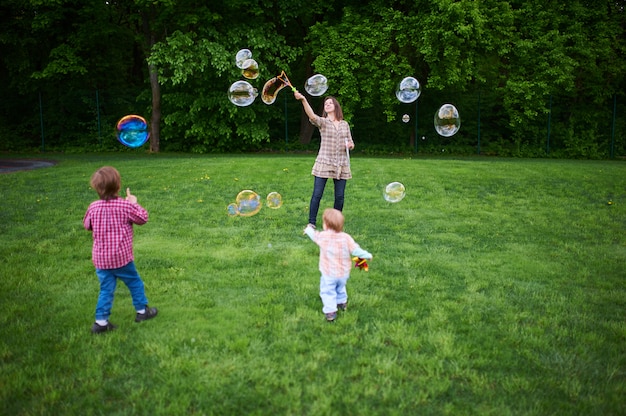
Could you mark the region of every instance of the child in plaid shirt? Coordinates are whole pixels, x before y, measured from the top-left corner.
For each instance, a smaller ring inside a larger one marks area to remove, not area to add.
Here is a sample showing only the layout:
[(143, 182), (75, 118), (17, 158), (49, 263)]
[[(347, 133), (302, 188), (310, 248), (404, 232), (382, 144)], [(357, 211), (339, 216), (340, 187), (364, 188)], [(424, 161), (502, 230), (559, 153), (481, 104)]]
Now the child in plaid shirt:
[(329, 207), (323, 213), (323, 231), (316, 231), (314, 227), (309, 224), (303, 232), (320, 247), (319, 269), (321, 273), (320, 286), (320, 296), (323, 303), (323, 311), (328, 322), (333, 322), (336, 318), (338, 309), (346, 310), (348, 300), (346, 285), (350, 275), (351, 265), (351, 256), (367, 259), (372, 259), (373, 255), (362, 249), (349, 234), (343, 232), (344, 217), (341, 211)]
[(117, 328), (108, 319), (111, 313), (117, 281), (118, 278), (123, 281), (130, 291), (136, 313), (135, 323), (156, 317), (158, 309), (149, 307), (145, 294), (143, 282), (134, 265), (133, 246), (133, 224), (142, 225), (148, 221), (148, 212), (137, 203), (137, 199), (127, 187), (127, 195), (125, 199), (118, 196), (121, 185), (121, 176), (115, 168), (106, 166), (99, 169), (92, 175), (90, 185), (99, 194), (100, 199), (91, 203), (83, 219), (84, 227), (93, 233), (92, 259), (100, 285), (100, 291), (96, 307), (95, 320), (91, 330), (95, 335)]

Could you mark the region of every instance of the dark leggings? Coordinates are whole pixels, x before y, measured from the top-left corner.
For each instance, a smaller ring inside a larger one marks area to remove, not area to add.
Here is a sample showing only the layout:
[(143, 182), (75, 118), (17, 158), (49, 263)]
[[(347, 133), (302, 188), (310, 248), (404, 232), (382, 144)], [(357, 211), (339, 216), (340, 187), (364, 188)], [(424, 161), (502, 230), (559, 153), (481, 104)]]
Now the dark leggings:
[[(317, 216), (319, 210), (320, 202), (322, 198), (326, 184), (328, 178), (322, 178), (314, 176), (314, 187), (310, 203), (309, 216), (309, 223), (315, 225)], [(334, 208), (340, 211), (342, 211), (344, 203), (344, 195), (347, 181), (344, 179), (333, 179), (334, 185)]]

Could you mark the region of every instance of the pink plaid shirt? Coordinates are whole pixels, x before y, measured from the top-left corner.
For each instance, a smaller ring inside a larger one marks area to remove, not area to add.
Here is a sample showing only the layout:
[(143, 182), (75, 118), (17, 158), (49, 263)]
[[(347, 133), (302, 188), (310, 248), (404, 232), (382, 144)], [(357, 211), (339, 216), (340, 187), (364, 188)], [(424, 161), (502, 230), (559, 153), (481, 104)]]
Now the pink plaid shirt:
[(364, 258), (371, 259), (372, 255), (360, 247), (349, 234), (342, 232), (337, 232), (330, 230), (320, 231), (316, 231), (311, 227), (306, 227), (305, 232), (320, 248), (319, 269), (322, 275), (326, 277), (342, 278), (349, 277), (352, 265), (351, 260), (352, 255)]
[(92, 232), (93, 237), (92, 260), (95, 267), (99, 269), (112, 269), (124, 266), (133, 260), (133, 224), (142, 225), (148, 221), (148, 212), (138, 204), (134, 204), (119, 197), (110, 201), (98, 200), (91, 203), (84, 217), (83, 222), (85, 228)]

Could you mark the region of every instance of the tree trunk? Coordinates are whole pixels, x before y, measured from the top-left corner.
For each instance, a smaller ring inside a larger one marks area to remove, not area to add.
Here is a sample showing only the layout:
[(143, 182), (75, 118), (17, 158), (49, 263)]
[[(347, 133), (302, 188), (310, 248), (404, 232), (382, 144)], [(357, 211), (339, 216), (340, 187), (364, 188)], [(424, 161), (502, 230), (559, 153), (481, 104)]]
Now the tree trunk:
[(156, 66), (149, 64), (149, 73), (152, 95), (152, 107), (150, 137), (150, 152), (159, 153), (160, 133), (161, 105), (161, 99), (160, 86), (158, 80), (158, 72)]
[[(149, 77), (151, 88), (152, 107), (150, 127), (150, 152), (154, 153), (158, 153), (160, 148), (160, 130), (161, 108), (161, 99), (160, 86), (158, 80), (158, 71), (155, 65), (148, 63)], [(147, 60), (156, 41), (156, 37), (154, 32), (151, 28), (151, 24), (154, 20), (155, 12), (154, 6), (151, 6), (149, 12), (142, 13), (142, 27), (145, 41), (144, 48), (144, 55)]]
[[(300, 127), (299, 140), (301, 144), (308, 144), (311, 142), (315, 127), (311, 124), (308, 117), (302, 107), (301, 112), (301, 116)], [(313, 75), (312, 69), (311, 65), (313, 60), (312, 56), (308, 55), (306, 58), (306, 63), (305, 67), (307, 68), (305, 73), (307, 78)]]
[(309, 119), (303, 109), (301, 112), (300, 131), (299, 135), (300, 139), (299, 140), (301, 144), (310, 144), (314, 130), (314, 126), (310, 123)]

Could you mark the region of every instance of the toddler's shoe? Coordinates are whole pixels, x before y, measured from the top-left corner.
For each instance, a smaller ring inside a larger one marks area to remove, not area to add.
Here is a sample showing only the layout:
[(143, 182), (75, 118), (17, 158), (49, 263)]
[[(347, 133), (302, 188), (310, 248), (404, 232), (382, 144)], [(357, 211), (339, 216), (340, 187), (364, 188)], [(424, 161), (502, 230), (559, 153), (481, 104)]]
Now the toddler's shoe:
[(347, 309), (347, 302), (345, 303), (339, 304), (337, 305), (338, 309), (342, 311), (346, 311)]
[(109, 322), (105, 325), (100, 325), (94, 322), (93, 327), (92, 325), (91, 332), (94, 334), (98, 334), (113, 330), (117, 328), (117, 326)]
[(334, 312), (330, 313), (326, 313), (325, 316), (327, 321), (330, 322), (334, 322), (337, 316), (337, 312)]
[(157, 316), (158, 312), (157, 308), (151, 307), (146, 306), (145, 311), (146, 312), (142, 314), (138, 313), (136, 315), (135, 322), (141, 322), (146, 320), (151, 319)]

